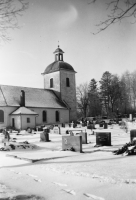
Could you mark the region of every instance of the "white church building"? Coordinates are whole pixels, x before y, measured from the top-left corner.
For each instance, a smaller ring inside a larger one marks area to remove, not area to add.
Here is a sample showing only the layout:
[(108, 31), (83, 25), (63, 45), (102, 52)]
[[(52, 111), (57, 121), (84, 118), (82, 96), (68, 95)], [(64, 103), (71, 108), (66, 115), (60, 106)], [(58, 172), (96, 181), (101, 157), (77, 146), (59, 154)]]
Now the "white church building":
[(42, 89), (25, 87), (4, 85), (0, 85), (0, 129), (7, 127), (11, 127), (22, 130), (29, 127), (34, 128), (39, 125), (57, 124), (68, 123), (77, 119), (76, 110), (76, 92), (75, 71), (73, 67), (69, 64), (63, 61), (63, 52), (59, 47), (54, 51), (55, 57), (55, 61), (46, 67), (45, 71), (42, 73), (44, 80), (44, 88)]

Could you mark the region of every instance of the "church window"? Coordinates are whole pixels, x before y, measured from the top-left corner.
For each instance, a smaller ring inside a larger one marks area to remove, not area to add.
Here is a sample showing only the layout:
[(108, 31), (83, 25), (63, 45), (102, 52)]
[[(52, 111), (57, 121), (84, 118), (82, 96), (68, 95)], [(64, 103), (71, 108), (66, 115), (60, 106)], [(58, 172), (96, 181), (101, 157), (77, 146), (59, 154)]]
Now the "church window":
[(0, 110), (0, 123), (3, 123), (4, 121), (4, 111), (2, 110)]
[(43, 122), (46, 122), (47, 120), (47, 112), (45, 111), (43, 111)]
[(66, 87), (70, 87), (70, 83), (69, 78), (66, 78)]
[(51, 78), (50, 81), (50, 88), (53, 88), (53, 78)]
[(27, 123), (30, 123), (30, 118), (27, 118)]
[(60, 121), (59, 117), (60, 119), (59, 113), (60, 115), (59, 111), (56, 111), (56, 122), (59, 122)]

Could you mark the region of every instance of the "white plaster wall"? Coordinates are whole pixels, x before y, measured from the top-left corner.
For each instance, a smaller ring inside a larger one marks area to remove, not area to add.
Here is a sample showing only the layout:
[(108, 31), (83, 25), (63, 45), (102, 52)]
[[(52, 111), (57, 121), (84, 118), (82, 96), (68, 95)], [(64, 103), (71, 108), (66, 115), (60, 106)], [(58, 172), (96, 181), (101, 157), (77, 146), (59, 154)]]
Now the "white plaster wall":
[[(71, 108), (70, 113), (70, 121), (73, 121), (77, 119), (76, 101), (76, 88), (75, 73), (74, 73), (70, 71), (62, 70), (60, 72), (61, 79), (60, 77), (61, 83), (60, 82), (61, 90), (61, 97), (69, 106)], [(69, 78), (70, 82), (70, 87), (66, 87), (66, 78)]]
[[(58, 71), (56, 72), (55, 72), (47, 74), (44, 75), (44, 89), (50, 89), (60, 92), (60, 72)], [(50, 79), (53, 78), (53, 88), (50, 88)]]
[[(24, 129), (22, 130), (29, 128), (27, 127), (34, 128), (35, 128), (35, 116), (31, 115), (23, 115), (21, 116), (22, 120), (22, 128), (20, 129)], [(30, 118), (30, 123), (27, 123), (27, 118)]]
[[(49, 124), (54, 124), (65, 123), (69, 123), (69, 110), (65, 109), (61, 109), (43, 108), (36, 108), (28, 107), (28, 109), (30, 109), (37, 113), (40, 116), (36, 117), (36, 125)], [(20, 116), (12, 116), (8, 115), (10, 114), (18, 108), (16, 107), (0, 107), (0, 109), (4, 111), (4, 123), (0, 123), (0, 129), (5, 128), (3, 127), (11, 126), (12, 124), (12, 118), (15, 118), (15, 125), (17, 129), (20, 129), (21, 127)], [(30, 119), (31, 121), (30, 125), (29, 123), (25, 125), (26, 122), (24, 118), (24, 120), (22, 126), (27, 128), (28, 127), (35, 127), (35, 116), (33, 116), (33, 119)], [(43, 118), (42, 113), (44, 110), (47, 112), (47, 122), (43, 122)], [(56, 119), (55, 112), (58, 111), (60, 112), (60, 122), (56, 122)]]
[(14, 118), (15, 126), (16, 129), (21, 129), (21, 125), (20, 116), (18, 115), (14, 116), (16, 115), (12, 116), (10, 116), (10, 127), (12, 124), (12, 118)]
[[(37, 113), (40, 116), (36, 117), (36, 125), (47, 124), (57, 124), (56, 119), (55, 112), (58, 111), (59, 111), (60, 115), (60, 122), (58, 123), (69, 123), (69, 110), (65, 109), (57, 109), (49, 108), (51, 109), (47, 108), (49, 109), (44, 108), (46, 109), (42, 108), (28, 108), (30, 109)], [(43, 118), (42, 114), (44, 110), (46, 111), (47, 115), (47, 122), (43, 122)]]
[(18, 108), (16, 107), (0, 107), (0, 110), (3, 110), (4, 112), (4, 123), (0, 123), (0, 129), (2, 129), (4, 127), (11, 126), (11, 123), (9, 115)]

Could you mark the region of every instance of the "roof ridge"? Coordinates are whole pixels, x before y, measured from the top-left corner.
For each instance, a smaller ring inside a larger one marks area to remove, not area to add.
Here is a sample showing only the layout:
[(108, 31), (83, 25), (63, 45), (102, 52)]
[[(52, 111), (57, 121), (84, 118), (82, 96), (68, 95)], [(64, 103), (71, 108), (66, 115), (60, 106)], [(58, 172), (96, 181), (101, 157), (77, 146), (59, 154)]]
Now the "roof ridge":
[(1, 86), (0, 84), (0, 89), (4, 99), (7, 106), (8, 106), (6, 99), (2, 90)]
[(15, 87), (22, 88), (26, 88), (37, 89), (44, 90), (44, 88), (36, 88), (24, 86), (20, 86), (8, 85), (4, 85), (0, 84), (0, 88), (2, 86)]

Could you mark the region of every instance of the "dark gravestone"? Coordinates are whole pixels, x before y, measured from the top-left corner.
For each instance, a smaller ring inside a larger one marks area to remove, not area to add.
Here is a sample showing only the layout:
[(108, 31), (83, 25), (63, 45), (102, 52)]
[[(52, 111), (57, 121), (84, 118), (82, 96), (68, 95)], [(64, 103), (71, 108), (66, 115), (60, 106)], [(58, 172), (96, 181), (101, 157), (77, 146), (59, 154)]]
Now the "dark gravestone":
[(62, 136), (62, 150), (70, 150), (71, 148), (75, 150), (73, 151), (80, 152), (81, 154), (82, 150), (82, 136)]
[(80, 135), (81, 137), (82, 135), (82, 144), (87, 144), (87, 133), (86, 132), (82, 132), (81, 130)]
[(111, 146), (111, 132), (96, 132), (96, 145), (109, 146)]
[(104, 123), (104, 129), (107, 129), (108, 128), (108, 124), (106, 123)]
[(62, 123), (62, 127), (65, 127), (65, 125), (66, 124)]
[(103, 123), (101, 123), (100, 122), (99, 127), (103, 127)]
[(40, 141), (43, 142), (49, 142), (49, 136), (48, 129), (45, 129), (47, 130), (41, 133), (40, 134)]
[(94, 124), (89, 124), (87, 127), (87, 129), (92, 129), (90, 130), (94, 129)]
[(132, 129), (130, 132), (130, 140), (132, 143), (134, 137), (135, 139), (136, 137), (136, 129)]

